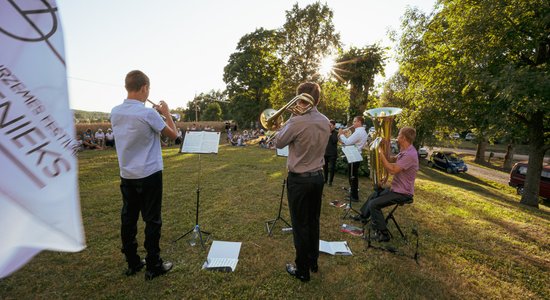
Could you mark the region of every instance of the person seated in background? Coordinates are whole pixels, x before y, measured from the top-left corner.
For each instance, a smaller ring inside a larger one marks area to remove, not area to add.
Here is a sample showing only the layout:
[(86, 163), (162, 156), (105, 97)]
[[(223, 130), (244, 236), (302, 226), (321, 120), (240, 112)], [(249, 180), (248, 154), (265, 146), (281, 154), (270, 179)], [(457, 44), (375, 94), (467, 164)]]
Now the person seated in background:
[(237, 146), (238, 144), (238, 142), (239, 134), (235, 134), (235, 136), (234, 134), (230, 140), (231, 145), (233, 146)]
[[(83, 137), (81, 141), (82, 141), (82, 145), (83, 149), (89, 149), (98, 150), (102, 148), (98, 146), (98, 145), (94, 143), (93, 139), (89, 138), (90, 137), (85, 134), (83, 134), (82, 137)], [(91, 130), (90, 131), (91, 133)]]
[(89, 142), (90, 143), (94, 142), (94, 137), (90, 128), (89, 128), (83, 133), (82, 137), (83, 141)]
[(175, 142), (176, 145), (178, 145), (182, 143), (183, 139), (183, 133), (181, 129), (182, 128), (178, 128), (178, 131), (177, 136)]
[(101, 128), (99, 128), (96, 132), (94, 137), (95, 137), (96, 144), (102, 148), (104, 148), (105, 144), (105, 135)]
[(244, 137), (241, 135), (239, 135), (237, 139), (237, 146), (246, 146)]
[(259, 146), (262, 148), (266, 148), (267, 147), (266, 142), (266, 141), (265, 137), (262, 137), (259, 142)]
[(243, 141), (248, 141), (249, 139), (249, 134), (248, 130), (244, 130), (242, 136)]
[(110, 127), (109, 129), (108, 127), (107, 132), (105, 135), (105, 146), (108, 147), (115, 147), (115, 140), (114, 135)]

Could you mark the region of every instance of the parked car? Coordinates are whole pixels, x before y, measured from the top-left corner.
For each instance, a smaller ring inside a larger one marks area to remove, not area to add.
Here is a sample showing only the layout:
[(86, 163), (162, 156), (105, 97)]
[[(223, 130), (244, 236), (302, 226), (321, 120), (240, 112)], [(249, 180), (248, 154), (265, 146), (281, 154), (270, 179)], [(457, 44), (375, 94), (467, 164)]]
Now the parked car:
[(460, 138), (460, 134), (458, 133), (452, 133), (448, 136), (452, 139), (458, 139)]
[(471, 141), (475, 139), (475, 134), (471, 133), (467, 133), (469, 134), (466, 134), (465, 139), (467, 141)]
[[(513, 167), (510, 173), (509, 186), (516, 188), (517, 193), (520, 195), (524, 192), (525, 179), (527, 172), (527, 162), (517, 162)], [(539, 196), (543, 198), (550, 199), (550, 165), (544, 165), (541, 174), (539, 190)]]
[(418, 150), (418, 154), (420, 158), (427, 158), (428, 154), (428, 149), (425, 147), (420, 147)]
[(430, 157), (430, 159), (427, 166), (440, 168), (444, 170), (448, 173), (452, 173), (467, 172), (468, 168), (462, 159), (457, 156), (454, 152), (446, 151), (434, 151)]

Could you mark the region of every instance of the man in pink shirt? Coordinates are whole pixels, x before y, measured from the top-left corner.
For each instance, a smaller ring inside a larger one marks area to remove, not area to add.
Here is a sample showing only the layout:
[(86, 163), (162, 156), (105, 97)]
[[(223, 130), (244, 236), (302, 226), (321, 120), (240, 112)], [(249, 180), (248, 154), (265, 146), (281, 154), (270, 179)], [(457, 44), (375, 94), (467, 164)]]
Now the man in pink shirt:
[(384, 154), (381, 147), (379, 148), (382, 164), (393, 177), (391, 188), (383, 190), (379, 196), (367, 202), (365, 214), (361, 215), (362, 220), (366, 220), (370, 217), (372, 220), (372, 227), (375, 231), (375, 237), (378, 241), (385, 242), (389, 241), (390, 237), (383, 214), (381, 210), (383, 208), (395, 204), (412, 202), (414, 191), (414, 184), (417, 172), (419, 168), (418, 154), (415, 148), (412, 144), (414, 142), (416, 135), (415, 129), (410, 127), (403, 127), (399, 132), (397, 139), (399, 145), (400, 151), (397, 156), (393, 156), (387, 159)]

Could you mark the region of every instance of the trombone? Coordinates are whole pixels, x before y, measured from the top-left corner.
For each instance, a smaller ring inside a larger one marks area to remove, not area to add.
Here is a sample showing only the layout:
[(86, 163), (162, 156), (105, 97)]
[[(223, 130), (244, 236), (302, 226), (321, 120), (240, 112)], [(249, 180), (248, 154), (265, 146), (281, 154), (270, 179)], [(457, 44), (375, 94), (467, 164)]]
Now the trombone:
[(274, 138), (278, 133), (285, 123), (282, 114), (286, 111), (288, 111), (295, 115), (302, 115), (308, 112), (315, 106), (315, 101), (311, 95), (303, 93), (296, 96), (292, 99), (284, 106), (277, 111), (271, 108), (265, 109), (260, 115), (260, 122), (263, 128), (269, 131), (277, 131), (270, 136), (266, 142), (266, 144)]

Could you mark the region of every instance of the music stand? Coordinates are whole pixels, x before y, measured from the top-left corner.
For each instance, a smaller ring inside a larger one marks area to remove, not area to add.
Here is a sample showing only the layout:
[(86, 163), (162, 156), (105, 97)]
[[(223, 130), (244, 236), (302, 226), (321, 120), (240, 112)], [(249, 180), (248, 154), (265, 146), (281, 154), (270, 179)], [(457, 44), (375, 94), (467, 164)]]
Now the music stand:
[(199, 240), (203, 249), (205, 249), (205, 242), (203, 238), (205, 235), (207, 242), (211, 233), (201, 230), (199, 223), (200, 186), (201, 168), (201, 154), (217, 154), (220, 137), (220, 132), (194, 131), (188, 131), (186, 134), (179, 153), (187, 153), (198, 154), (199, 165), (197, 175), (196, 202), (196, 207), (195, 226), (172, 242), (175, 242), (192, 233), (193, 235), (190, 243), (193, 247), (197, 240)]
[[(268, 231), (268, 236), (272, 236), (273, 230), (277, 221), (280, 220), (285, 223), (285, 224), (291, 228), (292, 228), (292, 224), (291, 226), (281, 215), (283, 198), (284, 197), (284, 193), (286, 182), (286, 176), (283, 180), (279, 208), (277, 217), (275, 219), (269, 220), (265, 222), (267, 231)], [(288, 146), (287, 146), (282, 149), (276, 149), (277, 156), (282, 157), (288, 157)]]
[[(358, 148), (354, 145), (347, 145), (349, 146), (344, 146), (343, 145), (342, 150), (345, 155), (348, 162), (349, 165), (350, 163), (351, 174), (350, 174), (352, 181), (357, 175), (353, 173), (353, 168), (351, 165), (353, 163), (363, 161), (363, 159), (361, 153), (360, 153)], [(349, 215), (351, 211), (355, 212), (356, 214), (360, 214), (359, 212), (352, 207), (351, 191), (351, 187), (350, 186), (349, 195), (349, 202), (344, 214), (341, 219), (344, 219)]]

